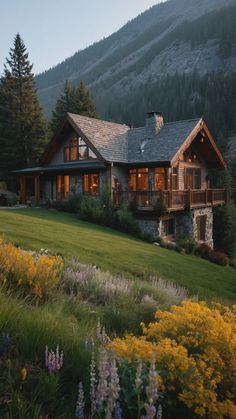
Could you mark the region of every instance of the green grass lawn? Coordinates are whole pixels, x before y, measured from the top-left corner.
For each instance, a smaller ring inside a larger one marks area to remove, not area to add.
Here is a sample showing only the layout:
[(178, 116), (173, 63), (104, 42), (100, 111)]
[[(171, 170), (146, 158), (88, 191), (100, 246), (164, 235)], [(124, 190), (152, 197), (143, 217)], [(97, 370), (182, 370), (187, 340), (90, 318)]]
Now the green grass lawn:
[(45, 248), (65, 256), (77, 256), (81, 262), (94, 264), (103, 270), (108, 270), (115, 273), (122, 273), (127, 276), (140, 276), (144, 274), (149, 274), (167, 278), (189, 289), (192, 294), (197, 294), (202, 298), (213, 298), (223, 300), (231, 303), (236, 302), (236, 270), (228, 267), (224, 268), (193, 256), (179, 254), (165, 249), (159, 248), (110, 229), (78, 220), (74, 215), (40, 209), (22, 209), (18, 210), (0, 210), (0, 233), (8, 240), (29, 249), (36, 249)]

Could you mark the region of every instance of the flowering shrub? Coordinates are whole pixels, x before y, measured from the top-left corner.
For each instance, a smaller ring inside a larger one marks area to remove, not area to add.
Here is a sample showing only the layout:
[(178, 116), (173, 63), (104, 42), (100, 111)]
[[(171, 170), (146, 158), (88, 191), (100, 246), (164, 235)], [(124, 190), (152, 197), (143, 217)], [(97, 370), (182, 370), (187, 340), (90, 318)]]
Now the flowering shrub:
[(146, 326), (142, 324), (143, 334), (140, 338), (129, 334), (123, 339), (117, 338), (112, 342), (108, 344), (109, 348), (115, 352), (119, 358), (126, 359), (131, 362), (136, 359), (151, 360), (155, 356), (158, 370), (162, 379), (165, 395), (176, 409), (189, 408), (193, 415), (220, 419), (225, 417), (236, 418), (236, 306), (230, 308), (219, 305), (208, 307), (205, 302), (197, 303), (190, 301), (185, 301), (179, 306), (172, 306), (170, 311), (156, 311), (156, 317), (157, 321)]
[(229, 264), (229, 260), (228, 256), (224, 253), (216, 250), (211, 249), (207, 244), (203, 243), (197, 249), (197, 254), (203, 258), (208, 260), (219, 265), (224, 266), (228, 266)]
[(18, 289), (25, 294), (32, 294), (39, 298), (45, 297), (46, 293), (56, 285), (59, 281), (61, 272), (63, 267), (63, 263), (62, 259), (54, 256), (42, 255), (36, 255), (30, 252), (28, 252), (16, 247), (12, 243), (6, 244), (1, 239), (0, 244), (0, 284), (4, 285), (12, 289)]
[(57, 345), (55, 353), (53, 350), (48, 351), (48, 346), (46, 346), (45, 351), (45, 365), (49, 372), (51, 374), (61, 369), (63, 365), (63, 361), (64, 357), (63, 351), (60, 352), (59, 349), (59, 345)]

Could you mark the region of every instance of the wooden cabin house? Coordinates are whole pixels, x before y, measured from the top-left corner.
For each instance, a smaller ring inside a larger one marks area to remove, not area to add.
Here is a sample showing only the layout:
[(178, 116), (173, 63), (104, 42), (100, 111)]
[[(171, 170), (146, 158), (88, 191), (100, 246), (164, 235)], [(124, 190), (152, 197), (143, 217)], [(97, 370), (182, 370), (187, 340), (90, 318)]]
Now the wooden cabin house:
[[(38, 167), (28, 168), (17, 172), (20, 179), (20, 188), (21, 202), (26, 203), (28, 199), (33, 199), (36, 206), (51, 201), (67, 200), (71, 191), (96, 197), (104, 187), (109, 187), (114, 206), (118, 208), (122, 203), (136, 205), (136, 215), (142, 228), (151, 232), (156, 236), (161, 236), (171, 240), (181, 237), (191, 236), (200, 242), (205, 242), (212, 246), (213, 207), (224, 204), (227, 199), (227, 191), (223, 189), (216, 189), (209, 176), (212, 169), (226, 169), (226, 163), (203, 119), (197, 119), (165, 123), (160, 113), (152, 112), (147, 114), (145, 127), (133, 128), (126, 125), (109, 122), (69, 113), (60, 129), (47, 148)], [(163, 202), (165, 210), (161, 217), (157, 217), (156, 206), (158, 202)]]

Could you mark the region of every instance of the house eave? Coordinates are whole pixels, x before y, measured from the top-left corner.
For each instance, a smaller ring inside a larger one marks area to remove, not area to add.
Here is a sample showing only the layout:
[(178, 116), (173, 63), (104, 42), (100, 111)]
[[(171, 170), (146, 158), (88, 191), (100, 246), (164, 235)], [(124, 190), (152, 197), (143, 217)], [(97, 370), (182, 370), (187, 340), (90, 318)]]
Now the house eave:
[(88, 162), (72, 163), (64, 164), (47, 166), (43, 166), (35, 167), (19, 170), (14, 171), (13, 173), (20, 175), (46, 174), (55, 173), (63, 173), (80, 172), (94, 170), (104, 170), (106, 169), (106, 165), (99, 161), (90, 162), (92, 161), (86, 161)]

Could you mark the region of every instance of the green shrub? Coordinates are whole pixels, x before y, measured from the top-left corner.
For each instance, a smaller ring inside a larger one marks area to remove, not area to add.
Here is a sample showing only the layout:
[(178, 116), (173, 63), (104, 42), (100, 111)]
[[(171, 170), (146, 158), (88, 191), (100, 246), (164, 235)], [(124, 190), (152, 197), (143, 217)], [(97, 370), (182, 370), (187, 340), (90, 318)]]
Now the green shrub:
[(159, 199), (157, 199), (153, 207), (154, 210), (158, 218), (159, 218), (163, 215), (164, 215), (166, 211), (166, 207), (163, 201)]
[(214, 250), (209, 246), (207, 244), (203, 243), (197, 249), (197, 254), (201, 257), (212, 262), (222, 266), (228, 266), (229, 264), (229, 260), (228, 256), (224, 253), (216, 250)]
[(133, 235), (139, 235), (140, 233), (140, 231), (139, 226), (137, 221), (129, 211), (124, 207), (117, 211), (117, 215), (116, 213), (117, 219), (117, 227), (120, 231), (132, 234)]
[(72, 192), (69, 197), (68, 202), (68, 208), (69, 212), (76, 213), (80, 210), (80, 207), (82, 199), (82, 195), (74, 192)]
[(212, 250), (210, 254), (210, 259), (212, 262), (222, 266), (228, 266), (230, 261), (228, 256), (224, 253), (219, 251), (213, 250)]
[(179, 247), (183, 249), (184, 249), (187, 254), (195, 254), (198, 246), (197, 242), (192, 238), (191, 237), (189, 238), (183, 238), (178, 240), (177, 243), (178, 249)]
[(15, 195), (11, 195), (7, 196), (7, 205), (10, 206), (15, 206), (17, 203), (17, 196)]
[(231, 258), (234, 258), (236, 255), (236, 206), (231, 202), (219, 208), (215, 209), (214, 213), (213, 236), (215, 247), (216, 249), (225, 253)]

